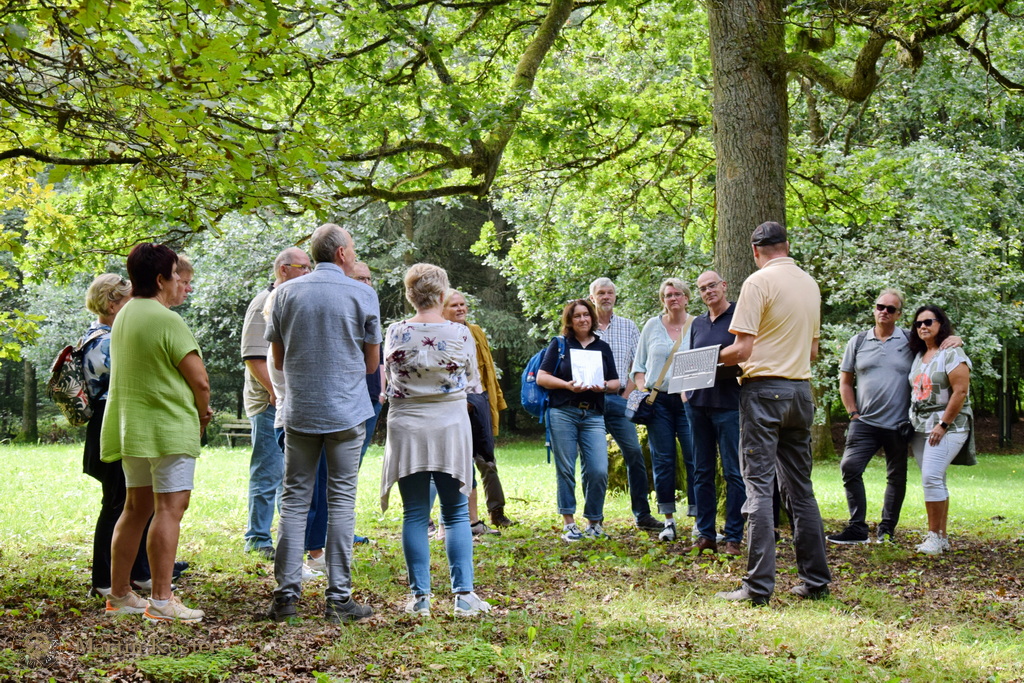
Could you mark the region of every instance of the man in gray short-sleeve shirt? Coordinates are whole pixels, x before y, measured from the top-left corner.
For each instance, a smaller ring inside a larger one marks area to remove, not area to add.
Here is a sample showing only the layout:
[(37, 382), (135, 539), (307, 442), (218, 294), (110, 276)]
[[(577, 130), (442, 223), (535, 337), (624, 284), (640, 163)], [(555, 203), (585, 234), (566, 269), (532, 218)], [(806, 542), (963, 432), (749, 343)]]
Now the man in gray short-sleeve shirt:
[(896, 290), (885, 290), (877, 297), (873, 312), (876, 325), (871, 329), (860, 333), (849, 340), (840, 367), (840, 396), (851, 418), (844, 454), (840, 464), (851, 520), (841, 533), (828, 536), (828, 541), (838, 544), (856, 544), (869, 542), (869, 530), (866, 520), (866, 498), (862, 475), (871, 458), (882, 448), (886, 456), (887, 482), (881, 518), (876, 530), (876, 538), (880, 541), (891, 539), (898, 522), (906, 488), (907, 470), (907, 441), (899, 435), (897, 426), (906, 420), (910, 401), (910, 386), (907, 378), (913, 358), (905, 330), (896, 327), (903, 305), (902, 297)]
[(301, 592), (302, 560), (306, 522), (321, 450), (325, 450), (328, 468), (328, 534), (325, 548), (328, 578), (326, 617), (330, 622), (352, 621), (372, 616), (372, 608), (352, 600), (350, 567), (354, 528), (357, 475), (366, 419), (374, 414), (366, 389), (365, 375), (377, 371), (381, 338), (378, 299), (373, 289), (349, 276), (356, 259), (353, 242), (349, 233), (335, 224), (325, 224), (312, 233), (310, 248), (316, 267), (312, 274), (286, 282), (278, 288), (266, 334), (276, 367), (283, 371), (287, 399), (282, 413), (285, 427), (285, 472), (275, 569), (277, 585), (268, 617), (281, 622), (294, 615)]

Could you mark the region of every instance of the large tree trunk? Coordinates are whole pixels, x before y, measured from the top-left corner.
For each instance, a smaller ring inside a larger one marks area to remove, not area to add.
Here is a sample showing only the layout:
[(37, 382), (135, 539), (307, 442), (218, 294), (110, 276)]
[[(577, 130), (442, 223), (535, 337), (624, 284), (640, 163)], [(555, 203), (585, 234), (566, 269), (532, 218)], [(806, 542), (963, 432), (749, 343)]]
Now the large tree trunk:
[(714, 89), (713, 132), (717, 164), (716, 180), (717, 228), (715, 268), (730, 285), (730, 292), (736, 297), (743, 281), (754, 269), (749, 239), (752, 231), (761, 222), (772, 220), (785, 224), (785, 187), (788, 131), (788, 115), (785, 66), (781, 65), (785, 47), (781, 0), (712, 0), (708, 5), (709, 29)]
[(38, 441), (37, 401), (37, 388), (36, 373), (34, 365), (26, 359), (23, 363), (24, 375), (24, 383), (22, 419), (22, 430), (18, 440), (27, 443), (34, 443)]

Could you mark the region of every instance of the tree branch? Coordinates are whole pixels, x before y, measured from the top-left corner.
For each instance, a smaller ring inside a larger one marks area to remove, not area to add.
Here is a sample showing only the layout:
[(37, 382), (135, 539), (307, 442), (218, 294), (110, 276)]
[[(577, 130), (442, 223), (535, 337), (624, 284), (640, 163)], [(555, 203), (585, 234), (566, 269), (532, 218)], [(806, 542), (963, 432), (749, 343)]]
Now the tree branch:
[(983, 68), (987, 75), (1008, 91), (1013, 92), (1017, 92), (1024, 91), (1024, 85), (1011, 80), (995, 68), (987, 54), (964, 39), (958, 34), (953, 34), (951, 37), (955, 44), (975, 58)]

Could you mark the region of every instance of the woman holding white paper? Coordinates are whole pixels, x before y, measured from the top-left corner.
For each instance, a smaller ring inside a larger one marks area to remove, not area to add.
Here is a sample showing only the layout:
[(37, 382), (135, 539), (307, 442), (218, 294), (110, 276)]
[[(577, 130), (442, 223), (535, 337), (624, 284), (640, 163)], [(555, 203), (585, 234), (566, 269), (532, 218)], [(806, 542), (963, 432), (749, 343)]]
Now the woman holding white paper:
[(654, 484), (659, 512), (666, 516), (665, 527), (659, 534), (659, 540), (670, 542), (676, 540), (676, 529), (674, 521), (677, 460), (677, 440), (682, 451), (686, 474), (687, 498), (690, 516), (696, 515), (693, 491), (693, 456), (691, 435), (685, 409), (684, 395), (666, 393), (672, 370), (664, 371), (675, 352), (689, 350), (689, 328), (692, 320), (685, 311), (691, 296), (689, 287), (677, 278), (666, 278), (658, 289), (663, 313), (648, 319), (642, 330), (632, 370), (633, 380), (639, 391), (657, 391), (653, 418), (648, 427)]
[[(550, 392), (547, 415), (556, 467), (558, 509), (563, 518), (563, 541), (574, 542), (586, 538), (606, 537), (602, 525), (608, 474), (607, 446), (603, 414), (605, 393), (618, 391), (620, 384), (611, 349), (608, 344), (595, 335), (597, 316), (592, 304), (586, 298), (568, 302), (562, 313), (562, 339), (556, 337), (550, 343), (538, 372), (537, 383)], [(581, 457), (581, 469), (585, 502), (583, 516), (588, 522), (587, 530), (581, 531), (575, 522), (575, 473), (577, 452)]]

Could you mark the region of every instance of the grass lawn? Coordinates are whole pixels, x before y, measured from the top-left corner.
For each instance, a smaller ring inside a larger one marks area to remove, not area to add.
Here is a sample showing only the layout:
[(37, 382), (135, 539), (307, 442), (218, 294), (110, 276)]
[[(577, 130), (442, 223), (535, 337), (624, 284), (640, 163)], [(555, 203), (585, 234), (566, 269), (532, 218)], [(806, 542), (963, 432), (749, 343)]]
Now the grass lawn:
[[(177, 591), (187, 604), (203, 608), (208, 616), (200, 625), (153, 625), (136, 618), (105, 619), (100, 599), (88, 598), (91, 533), (100, 500), (99, 484), (81, 473), (81, 446), (0, 446), (0, 530), (0, 680), (184, 681), (347, 680), (846, 681), (1024, 681), (1024, 456), (982, 456), (978, 467), (951, 469), (950, 531), (955, 552), (933, 559), (912, 552), (926, 523), (918, 472), (913, 464), (896, 546), (829, 547), (833, 598), (803, 603), (786, 592), (797, 580), (790, 543), (780, 543), (778, 592), (767, 609), (719, 603), (713, 593), (735, 587), (745, 570), (745, 560), (679, 555), (683, 543), (665, 545), (631, 525), (627, 494), (609, 492), (605, 524), (611, 540), (570, 544), (560, 541), (553, 466), (546, 463), (542, 444), (526, 441), (499, 447), (498, 458), (510, 516), (522, 523), (475, 547), (477, 592), (495, 606), (491, 615), (471, 621), (452, 618), (447, 566), (441, 546), (433, 542), (434, 617), (421, 621), (402, 614), (407, 588), (399, 535), (402, 503), (396, 489), (389, 512), (381, 514), (378, 499), (382, 448), (371, 448), (361, 472), (357, 531), (374, 541), (355, 550), (354, 583), (357, 597), (372, 604), (378, 614), (367, 623), (337, 627), (322, 621), (324, 580), (306, 584), (298, 623), (276, 624), (260, 619), (273, 590), (272, 565), (242, 552), (249, 449), (209, 448), (200, 459), (192, 505), (184, 519), (178, 557), (192, 562)], [(817, 465), (815, 485), (828, 533), (841, 529), (848, 514), (837, 463)], [(871, 521), (877, 521), (884, 484), (884, 464), (877, 458), (866, 472)]]

